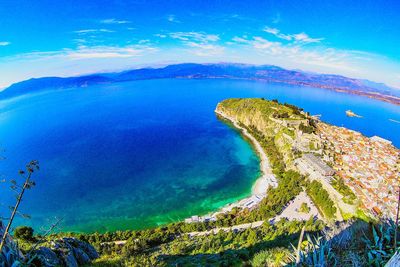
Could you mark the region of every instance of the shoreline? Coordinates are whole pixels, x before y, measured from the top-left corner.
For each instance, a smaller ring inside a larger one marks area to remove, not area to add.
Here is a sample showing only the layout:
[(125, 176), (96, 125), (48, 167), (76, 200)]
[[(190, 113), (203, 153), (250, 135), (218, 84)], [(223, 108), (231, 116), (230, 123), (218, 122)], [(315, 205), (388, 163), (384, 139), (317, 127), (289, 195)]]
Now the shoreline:
[(261, 145), (245, 128), (241, 127), (235, 119), (221, 112), (216, 109), (214, 112), (222, 118), (232, 123), (234, 127), (250, 140), (253, 147), (260, 160), (260, 170), (261, 174), (253, 184), (252, 187), (251, 194), (247, 197), (236, 201), (220, 208), (216, 211), (202, 216), (195, 215), (183, 220), (188, 223), (197, 222), (213, 221), (216, 220), (217, 215), (229, 212), (234, 208), (238, 207), (251, 209), (260, 203), (262, 199), (266, 196), (267, 190), (269, 186), (276, 187), (277, 185), (277, 181), (275, 176), (272, 172), (268, 158)]
[(239, 125), (235, 119), (215, 109), (215, 113), (227, 120), (231, 122), (237, 129), (241, 131), (241, 133), (251, 140), (251, 142), (257, 153), (260, 159), (260, 166), (261, 176), (257, 179), (253, 185), (252, 190), (252, 195), (266, 194), (266, 190), (269, 185), (276, 187), (277, 185), (277, 181), (275, 176), (272, 172), (269, 161), (268, 157), (261, 146), (259, 142), (244, 128)]

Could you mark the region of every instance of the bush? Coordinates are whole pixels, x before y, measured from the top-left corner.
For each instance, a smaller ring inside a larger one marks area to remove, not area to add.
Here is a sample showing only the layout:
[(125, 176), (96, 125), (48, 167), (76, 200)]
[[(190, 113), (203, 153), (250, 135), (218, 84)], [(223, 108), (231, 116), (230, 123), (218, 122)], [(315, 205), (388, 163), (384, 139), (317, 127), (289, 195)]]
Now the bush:
[(289, 252), (287, 249), (283, 248), (273, 248), (273, 249), (261, 251), (254, 255), (253, 259), (252, 259), (251, 263), (253, 267), (276, 266), (282, 266), (282, 264), (287, 263), (288, 259)]
[(324, 189), (320, 183), (314, 180), (309, 184), (307, 186), (306, 190), (308, 195), (310, 196), (314, 203), (323, 214), (328, 218), (335, 218), (336, 213), (337, 209), (336, 210), (335, 204), (330, 198), (328, 192)]
[(24, 240), (25, 241), (33, 241), (34, 239), (33, 235), (34, 231), (32, 227), (24, 226), (19, 226), (14, 230), (14, 234), (15, 238)]
[(300, 207), (299, 211), (305, 213), (309, 213), (310, 211), (310, 207), (306, 204), (308, 203), (302, 203)]

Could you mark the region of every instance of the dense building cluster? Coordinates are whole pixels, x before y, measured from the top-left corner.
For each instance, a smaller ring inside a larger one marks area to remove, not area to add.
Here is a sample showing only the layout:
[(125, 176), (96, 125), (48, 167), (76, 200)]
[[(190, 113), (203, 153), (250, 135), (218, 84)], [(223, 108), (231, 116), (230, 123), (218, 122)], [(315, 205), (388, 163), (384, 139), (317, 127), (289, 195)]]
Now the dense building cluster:
[(392, 145), (390, 141), (384, 139), (376, 136), (371, 138), (365, 137), (361, 133), (340, 127), (332, 126), (322, 123), (318, 123), (319, 134), (325, 145), (331, 152), (333, 163), (333, 167), (336, 171), (336, 174), (341, 177), (344, 181), (356, 194), (362, 202), (362, 207), (370, 211), (372, 214), (391, 218), (395, 218), (397, 207), (397, 201), (399, 186), (399, 160), (400, 154), (399, 150)]

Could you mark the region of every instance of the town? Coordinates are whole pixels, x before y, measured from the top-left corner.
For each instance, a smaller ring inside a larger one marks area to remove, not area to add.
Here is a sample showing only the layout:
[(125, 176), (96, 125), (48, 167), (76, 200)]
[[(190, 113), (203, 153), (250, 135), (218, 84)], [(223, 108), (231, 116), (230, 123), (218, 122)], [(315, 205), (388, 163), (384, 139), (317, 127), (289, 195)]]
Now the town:
[(399, 187), (399, 159), (400, 155), (399, 150), (392, 145), (391, 142), (380, 137), (376, 136), (369, 138), (358, 132), (341, 127), (332, 126), (322, 123), (318, 123), (318, 132), (324, 143), (326, 149), (331, 152), (333, 157), (332, 166), (336, 173), (344, 182), (357, 196), (361, 200), (360, 208), (371, 211), (374, 216), (390, 218), (395, 218), (397, 207), (397, 199)]

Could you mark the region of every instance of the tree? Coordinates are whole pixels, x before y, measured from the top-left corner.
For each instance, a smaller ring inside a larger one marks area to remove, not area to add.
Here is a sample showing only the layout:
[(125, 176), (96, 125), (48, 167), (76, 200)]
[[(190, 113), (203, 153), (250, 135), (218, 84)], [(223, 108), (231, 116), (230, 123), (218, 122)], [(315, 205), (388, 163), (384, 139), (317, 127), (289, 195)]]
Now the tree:
[[(12, 185), (11, 188), (15, 191), (17, 192), (17, 196), (16, 203), (14, 207), (11, 207), (12, 211), (7, 225), (3, 235), (1, 238), (0, 248), (0, 252), (1, 252), (4, 246), (9, 234), (10, 229), (16, 214), (17, 214), (18, 210), (18, 208), (22, 200), (23, 194), (24, 196), (25, 191), (31, 189), (35, 184), (35, 182), (31, 180), (31, 177), (34, 172), (34, 171), (39, 170), (39, 165), (38, 161), (34, 160), (33, 160), (26, 165), (26, 170), (20, 170), (19, 173), (24, 179), (25, 180), (23, 186), (19, 186), (15, 180), (11, 180)], [(22, 216), (26, 217), (26, 215)]]
[(308, 203), (303, 202), (300, 207), (299, 211), (305, 213), (309, 213), (310, 211), (310, 209), (308, 205), (306, 204)]
[(33, 235), (34, 231), (32, 227), (26, 226), (18, 226), (14, 231), (14, 236), (19, 239), (21, 239), (25, 241), (32, 241), (34, 240)]

